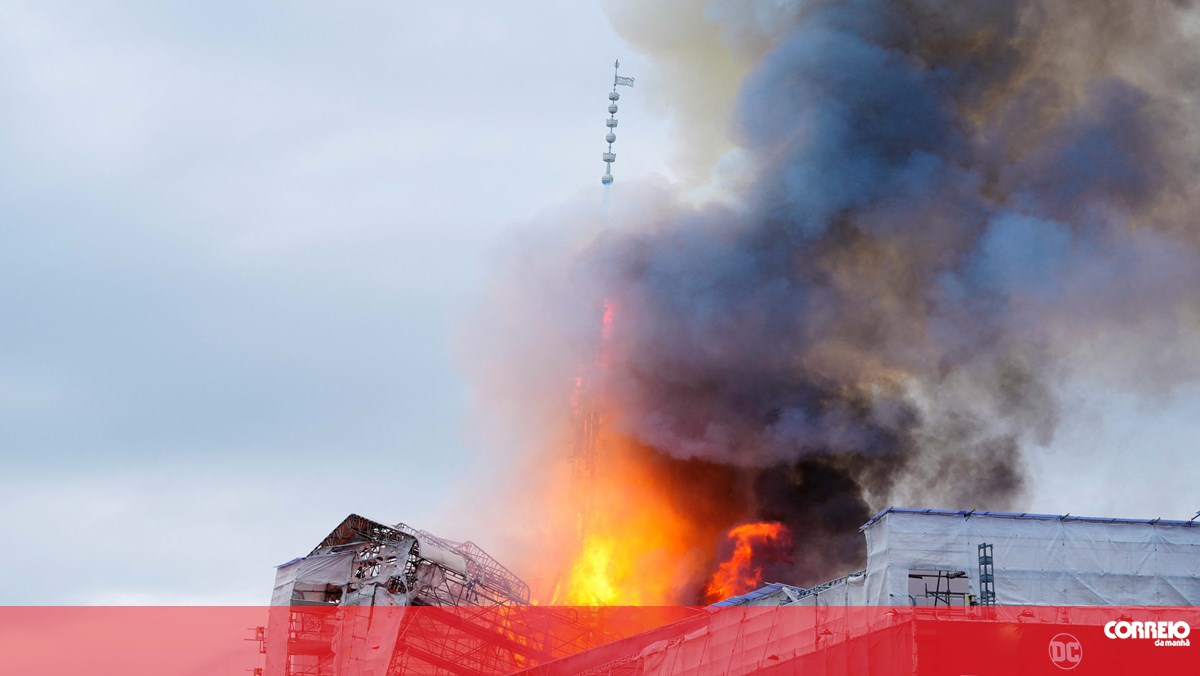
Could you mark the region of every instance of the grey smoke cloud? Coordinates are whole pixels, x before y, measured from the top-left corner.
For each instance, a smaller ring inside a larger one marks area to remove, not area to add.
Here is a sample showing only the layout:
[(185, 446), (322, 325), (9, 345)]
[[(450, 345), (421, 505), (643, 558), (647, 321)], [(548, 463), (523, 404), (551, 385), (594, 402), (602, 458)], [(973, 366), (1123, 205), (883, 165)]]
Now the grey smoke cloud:
[[(703, 20), (636, 24), (636, 38), (676, 70), (690, 40), (722, 45), (727, 59), (752, 59), (731, 109), (729, 139), (745, 159), (744, 187), (730, 204), (693, 206), (669, 190), (648, 189), (626, 195), (620, 222), (574, 251), (572, 272), (539, 299), (569, 316), (567, 342), (587, 343), (599, 320), (598, 300), (607, 297), (618, 306), (612, 362), (605, 384), (617, 430), (658, 453), (681, 461), (700, 460), (763, 476), (786, 469), (800, 486), (806, 473), (833, 473), (842, 489), (818, 510), (802, 499), (776, 500), (780, 486), (745, 498), (755, 516), (812, 525), (813, 514), (843, 525), (886, 501), (904, 497), (936, 506), (1007, 508), (1021, 499), (1026, 448), (1051, 443), (1062, 410), (1057, 393), (1063, 383), (1089, 368), (1138, 373), (1147, 355), (1127, 349), (1104, 365), (1080, 364), (1078, 345), (1104, 336), (1135, 346), (1140, 336), (1183, 348), (1176, 372), (1154, 374), (1165, 388), (1194, 378), (1197, 284), (1195, 205), (1197, 54), (1191, 3), (1091, 4), (850, 0), (802, 3), (671, 3), (671, 11)], [(810, 571), (843, 562), (820, 562), (805, 554)], [(814, 544), (800, 531), (797, 552)], [(702, 82), (701, 62), (687, 83)]]

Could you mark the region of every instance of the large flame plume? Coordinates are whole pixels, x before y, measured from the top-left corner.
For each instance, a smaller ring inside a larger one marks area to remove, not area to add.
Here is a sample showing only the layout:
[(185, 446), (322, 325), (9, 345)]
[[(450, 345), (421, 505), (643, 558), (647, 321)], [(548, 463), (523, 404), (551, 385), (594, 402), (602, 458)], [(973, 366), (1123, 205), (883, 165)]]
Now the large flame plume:
[(695, 541), (702, 537), (681, 507), (674, 504), (667, 489), (643, 466), (621, 448), (609, 445), (601, 461), (605, 469), (595, 477), (592, 519), (587, 529), (580, 534), (580, 547), (553, 602), (568, 605), (672, 605), (683, 595), (685, 585), (700, 572), (704, 561), (695, 559)]
[(577, 546), (567, 570), (561, 574), (551, 599), (555, 603), (569, 605), (670, 605), (681, 597), (683, 587), (701, 570), (704, 560), (697, 560), (694, 543), (706, 535), (690, 522), (686, 507), (674, 504), (672, 487), (662, 481), (640, 460), (635, 448), (609, 425), (615, 412), (613, 403), (605, 397), (604, 386), (614, 354), (612, 335), (617, 314), (616, 302), (604, 300), (596, 356), (580, 366), (572, 398), (572, 416), (575, 428), (571, 489), (565, 503), (560, 500), (555, 506), (572, 511), (577, 518), (576, 531)]

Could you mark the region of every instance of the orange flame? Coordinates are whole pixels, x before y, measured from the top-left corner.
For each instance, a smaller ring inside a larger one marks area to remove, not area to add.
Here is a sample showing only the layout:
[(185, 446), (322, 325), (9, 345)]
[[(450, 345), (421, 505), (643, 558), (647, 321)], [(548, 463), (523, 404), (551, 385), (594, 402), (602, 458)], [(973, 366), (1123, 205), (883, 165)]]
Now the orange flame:
[(705, 587), (705, 598), (712, 602), (751, 591), (761, 586), (763, 572), (761, 563), (756, 565), (756, 549), (767, 547), (774, 553), (790, 544), (790, 534), (786, 526), (777, 522), (754, 522), (736, 526), (729, 530), (726, 535), (733, 544), (733, 551), (729, 559), (720, 563), (718, 569)]
[(684, 597), (684, 590), (701, 568), (694, 544), (699, 535), (685, 514), (678, 510), (652, 472), (641, 464), (634, 453), (622, 446), (619, 439), (608, 436), (603, 449), (604, 454), (594, 476), (590, 518), (564, 580), (552, 602), (567, 605), (675, 605)]
[(671, 605), (680, 603), (686, 595), (684, 591), (700, 574), (702, 562), (694, 543), (707, 534), (672, 501), (675, 494), (628, 440), (606, 428), (620, 412), (613, 410), (603, 391), (604, 372), (611, 366), (613, 327), (618, 304), (607, 298), (603, 305), (600, 339), (592, 362), (581, 365), (571, 402), (577, 432), (571, 486), (556, 496), (552, 510), (560, 514), (575, 514), (575, 546), (550, 598), (552, 603), (570, 605)]

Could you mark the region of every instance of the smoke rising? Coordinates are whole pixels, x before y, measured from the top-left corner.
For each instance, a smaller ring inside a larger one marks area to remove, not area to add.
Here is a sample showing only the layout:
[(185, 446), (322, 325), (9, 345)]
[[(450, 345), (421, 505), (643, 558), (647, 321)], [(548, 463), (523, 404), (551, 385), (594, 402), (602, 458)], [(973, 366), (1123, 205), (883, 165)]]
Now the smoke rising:
[[(554, 226), (588, 234), (585, 242), (538, 243), (513, 291), (547, 330), (524, 336), (516, 320), (508, 359), (577, 364), (595, 342), (602, 298), (619, 307), (604, 384), (611, 429), (657, 458), (659, 466), (705, 466), (704, 485), (718, 509), (695, 509), (706, 518), (779, 521), (793, 533), (792, 580), (814, 582), (861, 562), (860, 524), (876, 509), (896, 501), (931, 507), (1002, 509), (1019, 504), (1023, 485), (1022, 454), (1051, 443), (1060, 411), (1056, 390), (1082, 368), (1108, 369), (1166, 386), (1195, 378), (1197, 247), (1200, 61), (1192, 4), (1187, 2), (847, 0), (843, 1), (669, 3), (649, 14), (615, 3), (617, 26), (635, 26), (632, 42), (660, 56), (674, 83), (664, 94), (689, 112), (680, 118), (683, 137), (707, 133), (704, 82), (711, 73), (735, 96), (726, 106), (710, 103), (716, 120), (728, 109), (727, 139), (742, 166), (736, 198), (724, 204), (691, 205), (674, 186), (644, 186), (625, 196), (608, 224), (576, 214)], [(1159, 351), (1185, 356), (1168, 367), (1155, 361)], [(717, 148), (720, 142), (697, 138), (698, 147)], [(728, 64), (710, 71), (714, 54)]]

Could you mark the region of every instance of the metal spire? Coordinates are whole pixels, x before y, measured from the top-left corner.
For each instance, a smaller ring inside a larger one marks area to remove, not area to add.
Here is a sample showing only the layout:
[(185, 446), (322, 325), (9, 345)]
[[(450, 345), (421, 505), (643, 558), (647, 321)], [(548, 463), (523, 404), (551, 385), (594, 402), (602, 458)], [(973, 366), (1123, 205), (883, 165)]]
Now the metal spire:
[(605, 173), (602, 179), (602, 184), (606, 186), (611, 185), (613, 181), (613, 177), (611, 173), (611, 166), (617, 157), (612, 149), (612, 144), (617, 140), (614, 131), (618, 123), (615, 115), (618, 109), (617, 102), (620, 96), (617, 90), (617, 86), (626, 86), (633, 87), (635, 78), (619, 76), (619, 60), (614, 62), (614, 82), (613, 89), (609, 96), (610, 103), (608, 109), (610, 116), (606, 121), (608, 132), (605, 138), (608, 144), (608, 151), (602, 154), (602, 158), (606, 165)]

